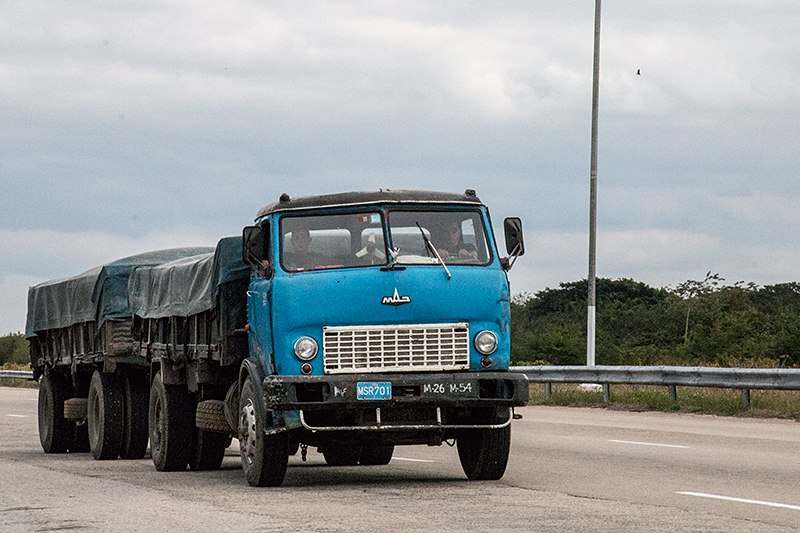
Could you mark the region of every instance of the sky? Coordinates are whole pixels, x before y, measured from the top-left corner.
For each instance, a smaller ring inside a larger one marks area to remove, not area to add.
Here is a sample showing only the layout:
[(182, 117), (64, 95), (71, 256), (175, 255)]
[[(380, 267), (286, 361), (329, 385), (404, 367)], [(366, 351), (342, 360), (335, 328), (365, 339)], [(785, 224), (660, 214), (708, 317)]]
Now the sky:
[[(4, 0), (0, 16), (0, 333), (24, 331), (28, 287), (49, 279), (70, 276), (121, 257), (155, 249), (213, 244), (253, 221), (258, 209), (286, 193), (295, 196), (380, 188), (461, 191), (471, 187), (489, 208), (501, 243), (503, 217), (521, 216), (527, 249), (509, 274), (513, 293), (532, 293), (587, 277), (594, 1), (378, 1), (120, 0), (116, 2)], [(665, 288), (715, 272), (731, 283), (741, 280), (763, 285), (797, 281), (800, 253), (800, 4), (795, 0), (606, 0), (602, 7), (598, 151), (597, 276), (632, 279)]]

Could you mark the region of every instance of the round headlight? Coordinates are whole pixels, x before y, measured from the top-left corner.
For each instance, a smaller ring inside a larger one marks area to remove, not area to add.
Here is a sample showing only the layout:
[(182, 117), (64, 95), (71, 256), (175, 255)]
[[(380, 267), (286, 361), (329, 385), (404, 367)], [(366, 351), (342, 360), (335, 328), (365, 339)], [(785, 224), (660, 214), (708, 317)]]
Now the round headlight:
[(492, 353), (496, 350), (498, 341), (496, 335), (490, 331), (485, 330), (478, 333), (475, 337), (474, 343), (476, 350), (482, 354), (487, 355)]
[(308, 361), (314, 358), (318, 352), (318, 344), (312, 337), (303, 337), (298, 339), (294, 345), (294, 354), (301, 360)]

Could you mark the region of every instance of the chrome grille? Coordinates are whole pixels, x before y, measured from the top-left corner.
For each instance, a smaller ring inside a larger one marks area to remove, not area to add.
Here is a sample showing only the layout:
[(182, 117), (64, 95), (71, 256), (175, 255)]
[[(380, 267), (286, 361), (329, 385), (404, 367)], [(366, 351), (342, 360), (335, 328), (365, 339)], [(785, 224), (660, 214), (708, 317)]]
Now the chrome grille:
[(445, 324), (323, 327), (323, 353), (325, 373), (425, 371), (468, 369), (469, 365), (469, 325), (465, 323)]

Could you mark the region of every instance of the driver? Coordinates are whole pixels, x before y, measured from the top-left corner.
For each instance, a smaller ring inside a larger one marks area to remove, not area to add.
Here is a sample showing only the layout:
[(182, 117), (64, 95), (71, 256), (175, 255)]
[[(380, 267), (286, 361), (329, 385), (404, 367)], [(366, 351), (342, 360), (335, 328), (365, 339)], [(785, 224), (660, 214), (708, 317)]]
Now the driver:
[(436, 247), (443, 259), (455, 259), (467, 261), (478, 261), (478, 256), (476, 248), (471, 244), (464, 242), (460, 223), (455, 220), (447, 222), (440, 232), (438, 236)]
[(304, 227), (295, 227), (291, 232), (290, 242), (291, 246), (291, 251), (284, 252), (283, 257), (285, 266), (291, 270), (310, 270), (320, 266), (322, 258), (321, 254), (309, 250), (312, 240), (309, 230)]

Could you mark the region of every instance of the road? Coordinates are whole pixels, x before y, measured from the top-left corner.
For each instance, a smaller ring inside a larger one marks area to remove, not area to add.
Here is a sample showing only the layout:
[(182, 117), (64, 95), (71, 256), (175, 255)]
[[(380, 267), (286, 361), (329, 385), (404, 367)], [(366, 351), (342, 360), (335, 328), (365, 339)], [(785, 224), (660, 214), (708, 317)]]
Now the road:
[(94, 461), (89, 454), (44, 455), (38, 443), (35, 390), (0, 387), (0, 531), (9, 533), (66, 530), (97, 532), (323, 531), (327, 532), (460, 531), (664, 531), (777, 532), (800, 531), (800, 424), (791, 421), (729, 418), (682, 414), (617, 412), (600, 409), (529, 407), (518, 410), (524, 418), (514, 423), (511, 461), (505, 477), (497, 482), (469, 482), (463, 476), (455, 449), (448, 447), (399, 447), (390, 465), (382, 467), (326, 467), (321, 455), (310, 449), (307, 463), (293, 455), (283, 487), (260, 489), (248, 487), (243, 478), (235, 444), (229, 449), (221, 470), (213, 472), (158, 473), (149, 459), (137, 461)]

